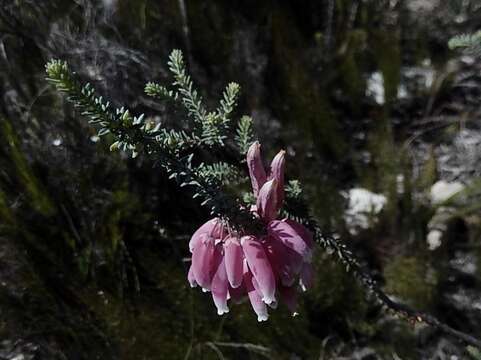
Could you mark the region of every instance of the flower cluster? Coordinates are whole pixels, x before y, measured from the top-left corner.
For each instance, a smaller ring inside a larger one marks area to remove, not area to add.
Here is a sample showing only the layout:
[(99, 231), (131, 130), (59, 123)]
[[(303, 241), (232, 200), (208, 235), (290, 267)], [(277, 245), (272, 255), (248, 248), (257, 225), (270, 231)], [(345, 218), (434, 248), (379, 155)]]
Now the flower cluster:
[(228, 311), (227, 300), (239, 302), (247, 295), (259, 321), (265, 321), (268, 317), (267, 304), (272, 308), (276, 307), (279, 299), (283, 301), (294, 316), (296, 314), (298, 289), (307, 290), (313, 283), (313, 270), (310, 262), (313, 245), (312, 234), (302, 225), (290, 219), (276, 219), (284, 198), (285, 151), (280, 151), (273, 160), (267, 175), (262, 162), (259, 142), (250, 145), (247, 155), (247, 164), (254, 194), (256, 198), (256, 205), (251, 206), (251, 210), (264, 226), (262, 234), (248, 234), (230, 229), (228, 225), (219, 218), (211, 219), (200, 227), (192, 236), (189, 245), (192, 256), (192, 263), (188, 275), (188, 279), (192, 287), (199, 285), (205, 292), (210, 291), (220, 316)]

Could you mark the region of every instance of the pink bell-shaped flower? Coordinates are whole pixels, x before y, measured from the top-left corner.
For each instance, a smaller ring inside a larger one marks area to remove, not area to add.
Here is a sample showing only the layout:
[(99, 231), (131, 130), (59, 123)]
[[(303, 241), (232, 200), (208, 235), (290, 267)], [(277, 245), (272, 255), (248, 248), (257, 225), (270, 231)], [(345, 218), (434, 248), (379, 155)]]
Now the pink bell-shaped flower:
[(297, 295), (299, 291), (305, 291), (314, 285), (314, 275), (311, 260), (314, 243), (311, 233), (301, 223), (288, 219), (277, 219), (284, 197), (285, 151), (281, 151), (273, 158), (267, 175), (261, 157), (259, 142), (254, 142), (247, 152), (247, 164), (256, 202), (250, 209), (265, 225), (265, 235), (259, 237), (253, 234), (230, 232), (221, 219), (214, 218), (202, 225), (193, 235), (189, 243), (189, 248), (192, 254), (192, 262), (187, 278), (192, 287), (199, 285), (205, 291), (211, 291), (214, 303), (219, 315), (229, 312), (228, 301), (238, 302), (247, 296), (259, 321), (268, 320), (268, 307), (276, 308), (279, 300), (284, 303), (293, 315), (297, 315)]

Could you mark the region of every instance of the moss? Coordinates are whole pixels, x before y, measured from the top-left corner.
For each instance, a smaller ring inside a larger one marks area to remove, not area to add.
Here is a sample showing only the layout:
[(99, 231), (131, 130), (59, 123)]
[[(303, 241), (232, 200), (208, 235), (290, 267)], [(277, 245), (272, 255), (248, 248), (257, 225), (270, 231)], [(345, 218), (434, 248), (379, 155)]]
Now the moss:
[(397, 29), (385, 29), (373, 30), (370, 39), (372, 41), (373, 51), (376, 55), (376, 59), (379, 68), (383, 76), (384, 82), (386, 104), (391, 104), (397, 97), (397, 92), (400, 79), (401, 62), (399, 32)]
[(213, 317), (205, 318), (205, 314), (211, 313), (216, 316), (213, 310), (198, 308), (198, 299), (192, 302), (192, 297), (209, 296), (198, 291), (191, 290), (185, 278), (183, 271), (174, 263), (165, 261), (150, 269), (158, 277), (155, 286), (145, 286), (142, 290), (142, 295), (133, 304), (126, 299), (120, 299), (116, 294), (91, 288), (86, 291), (82, 292), (82, 298), (89, 305), (91, 310), (102, 323), (106, 324), (109, 338), (114, 339), (118, 342), (120, 357), (126, 359), (155, 359), (159, 358), (184, 359), (190, 340), (191, 326), (194, 326), (194, 342), (212, 340), (216, 322), (218, 323), (220, 318), (212, 322)]
[(33, 172), (20, 148), (18, 139), (11, 124), (5, 119), (0, 118), (0, 126), (5, 142), (6, 142), (10, 152), (10, 157), (16, 169), (19, 181), (22, 185), (29, 196), (31, 200), (32, 207), (41, 214), (45, 216), (53, 216), (56, 212), (55, 207), (42, 185)]
[[(339, 191), (339, 184), (331, 178), (332, 179), (325, 179), (316, 171), (314, 171), (311, 178), (304, 177), (306, 181), (306, 186), (305, 190), (307, 199), (309, 199), (310, 208), (314, 216), (320, 221), (320, 225), (327, 229), (338, 224), (342, 224), (345, 211), (345, 199)], [(315, 184), (315, 186), (310, 186), (307, 184)]]
[(282, 110), (281, 117), (286, 125), (286, 129), (291, 129), (294, 123), (302, 131), (305, 138), (316, 145), (322, 151), (333, 156), (334, 160), (341, 155), (345, 147), (345, 143), (340, 133), (340, 128), (327, 96), (328, 91), (319, 87), (309, 76), (308, 65), (299, 55), (301, 48), (308, 46), (284, 12), (279, 8), (272, 13), (272, 52), (270, 68), (272, 84), (269, 85), (277, 91), (276, 101), (278, 101), (277, 108)]
[(422, 167), (421, 172), (416, 182), (416, 186), (419, 191), (425, 191), (429, 190), (431, 186), (435, 183), (438, 178), (437, 161), (434, 152), (433, 148), (429, 148), (429, 154), (428, 158)]
[(394, 260), (387, 264), (384, 272), (386, 280), (386, 291), (389, 293), (399, 297), (417, 307), (425, 310), (432, 306), (436, 297), (437, 273), (427, 264), (425, 260), (420, 257), (412, 257), (397, 256)]
[(379, 327), (377, 337), (372, 342), (373, 347), (375, 347), (382, 359), (392, 359), (394, 353), (398, 356), (393, 358), (400, 358), (406, 360), (415, 360), (419, 359), (419, 353), (416, 347), (418, 340), (412, 325), (406, 321), (397, 318), (393, 318), (382, 323)]
[(391, 232), (396, 232), (396, 227), (395, 220), (397, 219), (398, 211), (398, 177), (402, 172), (402, 168), (400, 162), (403, 155), (395, 144), (393, 139), (392, 128), (385, 117), (384, 113), (377, 114), (381, 117), (375, 120), (379, 122), (375, 129), (369, 136), (369, 142), (368, 146), (372, 159), (370, 166), (365, 168), (361, 168), (361, 178), (365, 187), (375, 192), (384, 194), (387, 198), (387, 203), (384, 209), (384, 220), (388, 222), (388, 226)]
[(8, 204), (7, 199), (7, 198), (4, 192), (0, 189), (0, 218), (3, 226), (8, 225), (14, 225), (15, 219), (14, 221), (14, 216)]
[(339, 66), (339, 73), (341, 77), (342, 85), (346, 92), (350, 101), (352, 110), (356, 115), (360, 110), (360, 103), (364, 96), (365, 92), (366, 82), (363, 75), (363, 70), (361, 60), (359, 57), (361, 51), (364, 47), (367, 39), (367, 35), (365, 31), (361, 29), (357, 29), (349, 32), (346, 39), (340, 65)]
[(310, 325), (311, 333), (322, 339), (337, 334), (346, 339), (352, 339), (355, 333), (362, 333), (366, 330), (368, 335), (375, 333), (376, 323), (367, 320), (367, 313), (369, 308), (369, 304), (366, 300), (364, 291), (357, 283), (352, 274), (348, 273), (344, 267), (332, 257), (336, 255), (326, 255), (317, 258), (316, 265), (316, 286), (312, 290), (305, 294), (308, 316), (311, 320)]

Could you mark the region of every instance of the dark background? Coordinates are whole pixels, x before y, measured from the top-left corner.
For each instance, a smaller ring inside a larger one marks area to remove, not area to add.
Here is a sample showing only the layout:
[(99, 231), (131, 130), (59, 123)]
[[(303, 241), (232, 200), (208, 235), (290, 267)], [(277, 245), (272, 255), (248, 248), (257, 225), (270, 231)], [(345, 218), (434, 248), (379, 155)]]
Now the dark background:
[[(146, 81), (171, 82), (166, 63), (172, 48), (182, 48), (194, 80), (208, 104), (215, 105), (226, 83), (236, 81), (243, 87), (237, 116), (250, 113), (267, 157), (284, 147), (288, 152), (288, 177), (300, 179), (316, 219), (325, 227), (340, 234), (391, 295), (419, 309), (427, 310), (457, 329), (481, 336), (481, 271), (479, 178), (481, 153), (479, 98), (481, 93), (480, 60), (448, 49), (447, 42), (453, 35), (474, 31), (481, 21), (481, 5), (478, 1), (404, 0), (233, 1), (165, 0), (0, 0), (0, 359), (455, 359), (480, 359), (479, 353), (428, 327), (410, 324), (379, 308), (333, 258), (319, 250), (314, 260), (317, 276), (315, 288), (303, 296), (299, 316), (292, 319), (284, 307), (271, 312), (268, 323), (258, 323), (248, 303), (232, 307), (228, 316), (218, 317), (209, 295), (190, 288), (186, 280), (189, 253), (187, 243), (191, 233), (209, 217), (188, 192), (182, 192), (147, 158), (130, 159), (110, 151), (108, 138), (99, 140), (93, 128), (45, 81), (44, 65), (50, 58), (66, 59), (82, 80), (87, 81), (114, 104), (169, 122), (181, 121), (179, 114), (142, 94)], [(349, 189), (361, 188), (384, 196), (386, 203), (381, 212), (369, 211), (366, 227), (354, 228), (349, 217)], [(442, 208), (431, 203), (431, 186), (439, 180), (469, 185), (467, 193)], [(433, 230), (440, 230), (438, 247), (426, 241)]]

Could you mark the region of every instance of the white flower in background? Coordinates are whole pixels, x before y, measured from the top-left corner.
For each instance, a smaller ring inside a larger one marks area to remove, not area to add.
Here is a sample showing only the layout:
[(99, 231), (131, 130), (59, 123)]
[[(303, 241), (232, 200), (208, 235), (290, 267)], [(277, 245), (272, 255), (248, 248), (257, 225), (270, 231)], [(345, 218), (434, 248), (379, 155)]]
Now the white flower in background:
[(430, 192), (431, 204), (436, 205), (443, 203), (457, 193), (464, 189), (464, 185), (459, 182), (448, 182), (441, 180), (432, 185)]
[[(446, 206), (440, 206), (435, 209), (435, 212), (428, 225), (429, 232), (427, 236), (426, 241), (429, 250), (434, 250), (440, 247), (442, 243), (442, 237), (447, 228), (447, 221), (452, 217), (453, 208)], [(448, 182), (444, 180), (441, 180), (432, 185), (430, 192), (430, 198), (431, 204), (435, 206), (440, 205), (464, 189), (466, 187), (460, 182)]]
[(385, 103), (385, 98), (384, 79), (382, 73), (377, 71), (373, 72), (367, 80), (366, 95), (373, 97), (378, 104), (381, 105)]
[[(385, 104), (385, 89), (384, 78), (382, 73), (378, 71), (372, 73), (367, 80), (366, 89), (366, 96), (373, 98), (378, 105), (382, 105)], [(397, 90), (397, 99), (405, 99), (409, 97), (408, 89), (404, 83), (399, 83)], [(432, 75), (431, 80), (425, 79), (427, 84), (430, 80), (432, 83)]]
[(343, 194), (345, 197), (349, 199), (349, 205), (344, 216), (349, 232), (354, 235), (358, 234), (360, 229), (368, 229), (373, 223), (377, 219), (377, 215), (382, 211), (387, 202), (387, 198), (381, 194), (377, 194), (363, 188), (354, 188)]
[(438, 248), (441, 244), (441, 239), (443, 234), (441, 230), (434, 229), (429, 232), (426, 239), (429, 250), (434, 250)]

